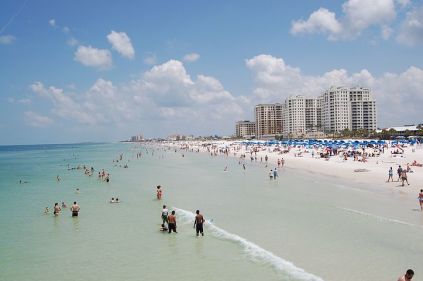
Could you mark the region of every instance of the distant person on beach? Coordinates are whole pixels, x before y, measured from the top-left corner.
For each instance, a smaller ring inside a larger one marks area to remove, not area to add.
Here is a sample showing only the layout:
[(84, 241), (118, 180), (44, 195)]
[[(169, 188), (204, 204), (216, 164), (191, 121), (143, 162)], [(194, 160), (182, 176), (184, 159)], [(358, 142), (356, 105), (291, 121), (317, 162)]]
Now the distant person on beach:
[(392, 183), (393, 181), (393, 169), (391, 166), (388, 172), (388, 176), (389, 176), (387, 181), (388, 183), (390, 179)]
[(397, 170), (398, 177), (397, 181), (398, 183), (401, 178), (402, 172), (403, 170), (400, 164)]
[(59, 183), (61, 180), (61, 179), (59, 175), (58, 174), (56, 178)]
[(270, 170), (269, 175), (270, 180), (274, 179), (273, 178), (273, 170)]
[(414, 275), (414, 271), (412, 269), (408, 269), (405, 274), (406, 275), (404, 275), (397, 280), (399, 281), (411, 281)]
[(57, 216), (60, 214), (61, 210), (60, 205), (59, 207), (58, 203), (55, 203), (54, 208), (54, 215)]
[(80, 189), (78, 188), (76, 188), (75, 193), (79, 194), (80, 193)]
[(108, 202), (112, 203), (115, 203), (115, 198), (111, 198), (112, 199)]
[(161, 200), (162, 196), (162, 192), (161, 187), (160, 185), (157, 186), (156, 195), (158, 200)]
[(166, 205), (163, 205), (162, 213), (161, 214), (162, 221), (163, 225), (164, 223), (168, 223), (168, 208), (167, 210)]
[(173, 229), (173, 232), (177, 233), (176, 228), (176, 220), (175, 211), (173, 211), (172, 210), (171, 215), (168, 216), (168, 233), (171, 233)]
[(201, 212), (198, 210), (196, 210), (196, 214), (194, 223), (194, 227), (196, 230), (196, 236), (200, 236), (199, 235), (200, 232), (202, 236), (204, 236), (203, 227), (203, 225), (205, 221), (203, 215), (199, 213)]
[(421, 209), (422, 212), (423, 210), (423, 189), (421, 189), (418, 197)]
[(80, 207), (76, 202), (76, 200), (73, 205), (72, 205), (70, 209), (72, 213), (72, 217), (77, 217), (79, 213), (80, 209)]
[(66, 206), (65, 202), (61, 201), (63, 202), (61, 204), (62, 208), (67, 208), (67, 204)]
[(402, 186), (404, 186), (404, 182), (407, 182), (407, 185), (411, 185), (408, 183), (407, 172), (404, 170), (402, 170), (401, 176)]
[(49, 212), (49, 211), (48, 207), (45, 207), (44, 214), (48, 214)]
[(273, 175), (274, 179), (276, 179), (278, 175), (278, 172), (276, 166), (273, 171)]

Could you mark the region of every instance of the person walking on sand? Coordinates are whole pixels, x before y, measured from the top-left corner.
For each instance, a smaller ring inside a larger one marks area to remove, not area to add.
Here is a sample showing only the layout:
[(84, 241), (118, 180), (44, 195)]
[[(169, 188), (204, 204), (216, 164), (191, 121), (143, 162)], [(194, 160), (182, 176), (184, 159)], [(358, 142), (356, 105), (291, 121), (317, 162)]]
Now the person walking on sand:
[(421, 189), (418, 197), (421, 209), (422, 212), (423, 210), (423, 189)]
[(407, 174), (408, 173), (404, 170), (402, 170), (401, 177), (402, 182), (402, 186), (404, 186), (404, 182), (407, 182), (407, 185), (411, 185), (408, 183)]
[(200, 232), (202, 236), (204, 236), (203, 227), (203, 225), (205, 221), (203, 215), (199, 213), (201, 212), (198, 210), (196, 210), (196, 214), (194, 223), (194, 227), (196, 230), (196, 236), (200, 236), (199, 235)]
[(172, 210), (171, 215), (168, 216), (168, 233), (171, 233), (173, 229), (173, 232), (177, 233), (176, 228), (176, 220), (175, 211), (173, 211)]
[(79, 211), (80, 211), (80, 207), (76, 202), (75, 200), (74, 202), (70, 209), (72, 213), (72, 217), (78, 217)]
[(393, 170), (391, 166), (388, 172), (388, 176), (389, 176), (387, 181), (388, 183), (390, 179), (392, 183), (393, 181)]
[(405, 275), (402, 276), (398, 278), (398, 281), (411, 281), (414, 275), (414, 271), (412, 269), (408, 269), (405, 274)]
[(398, 177), (397, 181), (398, 183), (401, 178), (402, 172), (403, 170), (400, 164), (397, 170)]
[(162, 222), (163, 224), (166, 223), (168, 224), (168, 208), (167, 210), (166, 205), (163, 205), (162, 213), (161, 214)]

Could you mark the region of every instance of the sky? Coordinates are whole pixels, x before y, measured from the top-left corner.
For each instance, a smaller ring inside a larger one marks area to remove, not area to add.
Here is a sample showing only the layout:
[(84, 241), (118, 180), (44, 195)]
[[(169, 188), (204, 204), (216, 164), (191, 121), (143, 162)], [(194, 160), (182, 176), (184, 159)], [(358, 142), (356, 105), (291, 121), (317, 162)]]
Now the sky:
[(0, 5), (0, 144), (25, 144), (117, 141), (141, 134), (147, 137), (165, 137), (172, 134), (215, 135), (233, 135), (237, 120), (253, 120), (255, 104), (283, 102), (290, 95), (316, 97), (331, 86), (363, 86), (371, 89), (378, 105), (378, 128), (423, 123), (423, 1), (404, 0), (284, 1), (163, 1), (1, 0)]

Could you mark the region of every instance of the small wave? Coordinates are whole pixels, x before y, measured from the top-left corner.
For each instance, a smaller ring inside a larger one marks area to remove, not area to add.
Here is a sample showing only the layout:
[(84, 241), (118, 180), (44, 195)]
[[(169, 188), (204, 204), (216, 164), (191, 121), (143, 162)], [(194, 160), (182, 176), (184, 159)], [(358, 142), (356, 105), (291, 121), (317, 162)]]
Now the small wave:
[(410, 226), (414, 227), (418, 227), (423, 228), (423, 226), (410, 223), (395, 219), (389, 218), (384, 217), (368, 213), (361, 211), (356, 210), (347, 208), (341, 208), (339, 207), (337, 208), (348, 212), (357, 214), (373, 218), (377, 219), (379, 221), (396, 223), (398, 224)]
[[(230, 233), (218, 227), (208, 220), (207, 228), (211, 231), (212, 235), (220, 239), (234, 242), (241, 246), (250, 258), (251, 260), (260, 262), (271, 265), (276, 270), (295, 278), (305, 281), (324, 281), (321, 278), (309, 273), (290, 262), (262, 248), (250, 241), (235, 234)], [(194, 213), (182, 209), (174, 208), (184, 223), (192, 223), (195, 217)]]

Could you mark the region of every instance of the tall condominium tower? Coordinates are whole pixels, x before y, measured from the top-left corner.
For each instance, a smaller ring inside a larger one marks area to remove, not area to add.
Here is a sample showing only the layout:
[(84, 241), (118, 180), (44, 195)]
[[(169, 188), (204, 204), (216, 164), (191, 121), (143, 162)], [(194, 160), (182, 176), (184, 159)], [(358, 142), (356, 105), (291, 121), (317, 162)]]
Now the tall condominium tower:
[(296, 96), (291, 96), (284, 101), (283, 108), (283, 133), (284, 137), (300, 137), (308, 133), (313, 132), (320, 130), (321, 124), (321, 115), (320, 100), (317, 98), (307, 98), (303, 96), (300, 95)]
[(256, 134), (256, 138), (269, 137), (273, 137), (277, 135), (282, 135), (282, 104), (277, 103), (275, 104), (260, 104), (255, 106), (255, 112)]
[(338, 132), (347, 129), (352, 130), (363, 129), (372, 130), (376, 129), (377, 120), (376, 113), (376, 103), (371, 93), (370, 89), (358, 87), (354, 88), (338, 87), (332, 87), (324, 92), (321, 96), (322, 120), (323, 128), (325, 132)]

